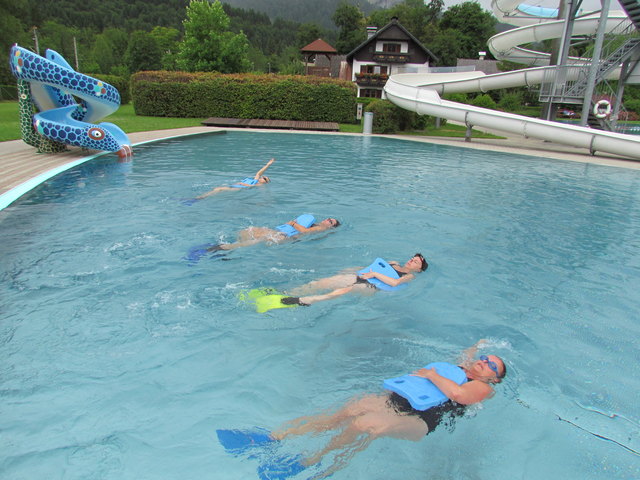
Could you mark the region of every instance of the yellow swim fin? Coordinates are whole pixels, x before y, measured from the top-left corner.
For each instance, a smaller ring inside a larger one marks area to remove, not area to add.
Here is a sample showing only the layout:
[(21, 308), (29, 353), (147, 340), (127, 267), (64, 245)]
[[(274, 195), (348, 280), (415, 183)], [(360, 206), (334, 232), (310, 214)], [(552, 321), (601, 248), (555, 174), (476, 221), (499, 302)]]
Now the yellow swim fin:
[(289, 296), (280, 294), (276, 289), (270, 288), (259, 288), (246, 291), (241, 291), (238, 296), (241, 301), (254, 304), (257, 312), (260, 313), (264, 313), (270, 310), (281, 308), (289, 308), (299, 306), (296, 304), (283, 304), (281, 301), (282, 298), (286, 298)]
[(286, 295), (275, 294), (271, 294), (260, 297), (255, 300), (256, 310), (259, 313), (264, 313), (272, 309), (285, 308), (297, 307), (297, 304), (284, 304), (280, 301), (284, 298), (290, 298)]

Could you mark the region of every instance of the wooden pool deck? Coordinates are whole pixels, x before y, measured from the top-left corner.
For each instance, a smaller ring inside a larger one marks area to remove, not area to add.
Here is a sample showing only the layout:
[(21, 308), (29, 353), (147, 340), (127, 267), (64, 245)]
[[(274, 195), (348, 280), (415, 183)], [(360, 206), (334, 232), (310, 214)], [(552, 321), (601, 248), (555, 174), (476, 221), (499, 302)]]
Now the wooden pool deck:
[(210, 117), (202, 122), (203, 125), (221, 127), (248, 128), (283, 129), (290, 130), (306, 130), (332, 132), (339, 132), (339, 124), (335, 122), (323, 122), (301, 121), (259, 119), (221, 118), (223, 117)]

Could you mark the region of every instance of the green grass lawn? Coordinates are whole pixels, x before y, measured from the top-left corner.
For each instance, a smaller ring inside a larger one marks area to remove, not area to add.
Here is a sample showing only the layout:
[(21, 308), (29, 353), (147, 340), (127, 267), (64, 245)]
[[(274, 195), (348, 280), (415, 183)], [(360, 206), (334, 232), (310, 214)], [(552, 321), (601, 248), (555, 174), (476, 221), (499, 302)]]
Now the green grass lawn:
[[(132, 103), (120, 107), (116, 112), (104, 120), (117, 125), (128, 133), (196, 126), (200, 126), (203, 119), (197, 118), (183, 118), (149, 117), (135, 115)], [(0, 141), (16, 140), (21, 138), (20, 134), (18, 116), (18, 103), (14, 101), (0, 101)], [(438, 129), (432, 126), (421, 131), (401, 132), (406, 135), (442, 137), (464, 137), (467, 127), (446, 123)], [(340, 124), (340, 132), (355, 133), (362, 133), (362, 125), (346, 124)], [(473, 138), (502, 138), (473, 129), (472, 134)]]
[[(195, 126), (200, 126), (203, 119), (195, 118), (177, 118), (155, 117), (136, 116), (134, 112), (132, 104), (127, 104), (122, 106), (113, 114), (108, 117), (104, 120), (115, 124), (127, 133), (143, 131), (159, 130)], [(18, 102), (5, 101), (0, 103), (0, 141), (15, 140), (21, 138), (19, 129), (18, 112)]]

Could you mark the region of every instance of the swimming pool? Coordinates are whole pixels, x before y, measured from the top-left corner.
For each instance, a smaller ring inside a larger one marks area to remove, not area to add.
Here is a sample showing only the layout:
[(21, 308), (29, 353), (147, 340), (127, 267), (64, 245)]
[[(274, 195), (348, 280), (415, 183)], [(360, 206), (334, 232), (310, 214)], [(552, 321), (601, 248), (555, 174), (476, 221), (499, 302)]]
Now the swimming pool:
[[(510, 370), (507, 380), (473, 417), (459, 420), (453, 433), (441, 428), (418, 443), (388, 439), (377, 440), (333, 477), (350, 479), (505, 478), (627, 479), (640, 477), (639, 449), (640, 410), (637, 405), (640, 268), (639, 173), (631, 170), (371, 137), (277, 133), (234, 132), (158, 142), (139, 147), (129, 173), (102, 157), (53, 179), (0, 214), (0, 277), (0, 468), (4, 478), (197, 479), (256, 478), (257, 459), (230, 457), (217, 443), (215, 428), (275, 427), (292, 418), (341, 404), (354, 394), (379, 391), (381, 381), (435, 360), (455, 361), (457, 353), (480, 338), (491, 338), (494, 353), (505, 357)], [(266, 286), (284, 289), (381, 257), (403, 261), (419, 250), (430, 260), (430, 269), (402, 291), (370, 297), (349, 296), (308, 307), (258, 314), (237, 299), (241, 290)], [(241, 227), (278, 225), (304, 212), (339, 218), (344, 224), (334, 232), (283, 245), (246, 248), (190, 266), (181, 258), (191, 246), (208, 241), (231, 240)], [(254, 173), (270, 157), (278, 159), (269, 171), (270, 186), (213, 197), (186, 207), (180, 201)], [(286, 446), (295, 451), (315, 449), (324, 438), (304, 439)]]

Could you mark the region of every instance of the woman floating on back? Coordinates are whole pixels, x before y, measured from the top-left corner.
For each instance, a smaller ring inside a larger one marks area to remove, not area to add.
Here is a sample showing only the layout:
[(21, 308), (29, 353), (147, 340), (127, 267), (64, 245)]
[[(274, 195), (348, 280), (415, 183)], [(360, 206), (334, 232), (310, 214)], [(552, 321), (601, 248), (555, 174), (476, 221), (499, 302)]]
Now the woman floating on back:
[(260, 186), (270, 183), (270, 178), (262, 174), (275, 162), (274, 157), (268, 161), (266, 165), (259, 170), (252, 178), (248, 177), (230, 186), (223, 186), (217, 187), (193, 199), (183, 201), (184, 204), (191, 205), (197, 201), (222, 192), (239, 191), (239, 189)]

